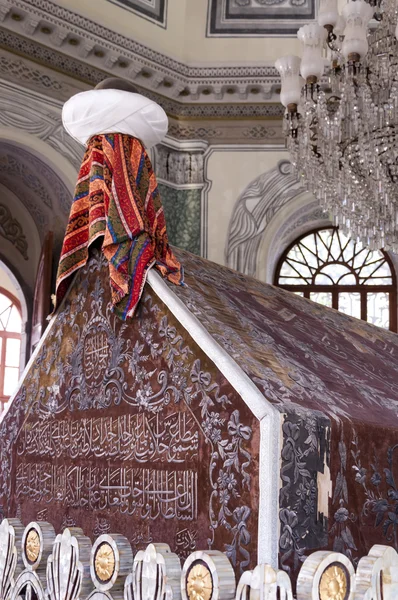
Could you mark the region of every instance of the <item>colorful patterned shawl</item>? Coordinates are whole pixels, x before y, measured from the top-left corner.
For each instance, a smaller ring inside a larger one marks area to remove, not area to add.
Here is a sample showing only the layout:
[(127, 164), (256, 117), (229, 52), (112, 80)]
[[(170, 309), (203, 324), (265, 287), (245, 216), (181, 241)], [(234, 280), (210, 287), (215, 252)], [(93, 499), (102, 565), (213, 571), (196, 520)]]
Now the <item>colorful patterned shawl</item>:
[(149, 268), (154, 266), (173, 283), (181, 286), (183, 278), (182, 268), (169, 247), (165, 219), (155, 176), (147, 153), (139, 140), (125, 134), (108, 134), (94, 136), (89, 142), (80, 171), (61, 254), (56, 283), (56, 308), (60, 303), (68, 288), (72, 274), (87, 263), (90, 245), (99, 237), (103, 236), (102, 250), (109, 264), (113, 309), (121, 319), (133, 316), (141, 295)]

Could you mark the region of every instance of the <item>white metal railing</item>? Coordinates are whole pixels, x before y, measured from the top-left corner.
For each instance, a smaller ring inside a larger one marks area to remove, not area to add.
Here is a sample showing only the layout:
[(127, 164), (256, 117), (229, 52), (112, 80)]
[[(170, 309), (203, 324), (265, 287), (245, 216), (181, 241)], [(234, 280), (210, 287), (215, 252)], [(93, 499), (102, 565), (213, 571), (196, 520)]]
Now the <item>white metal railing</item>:
[(234, 571), (226, 555), (218, 551), (198, 551), (191, 554), (182, 567), (179, 559), (166, 544), (150, 544), (145, 551), (139, 551), (134, 558), (129, 541), (120, 534), (102, 535), (92, 544), (80, 528), (65, 529), (62, 534), (56, 535), (52, 526), (45, 522), (31, 523), (25, 528), (18, 519), (5, 519), (0, 526), (0, 600), (244, 600), (316, 600), (398, 600), (398, 554), (393, 548), (376, 544), (368, 554), (359, 561), (356, 571), (346, 556), (336, 552), (319, 551), (310, 555), (303, 564), (297, 579), (296, 596), (292, 593), (292, 584), (288, 574), (263, 563), (251, 571), (244, 572), (236, 586)]

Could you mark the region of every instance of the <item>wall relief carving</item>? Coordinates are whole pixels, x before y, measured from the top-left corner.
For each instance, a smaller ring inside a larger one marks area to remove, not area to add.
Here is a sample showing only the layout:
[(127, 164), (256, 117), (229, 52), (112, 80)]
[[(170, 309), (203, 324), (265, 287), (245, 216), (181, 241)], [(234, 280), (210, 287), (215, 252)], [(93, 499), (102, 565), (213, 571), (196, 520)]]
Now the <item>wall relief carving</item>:
[(0, 203), (0, 235), (4, 238), (12, 243), (21, 254), (25, 260), (28, 260), (28, 243), (23, 230), (22, 226), (17, 219), (14, 219), (8, 207)]
[[(46, 142), (69, 161), (77, 170), (80, 166), (84, 148), (64, 132), (61, 120), (61, 104), (54, 110), (53, 103), (46, 105), (42, 98), (36, 98), (32, 92), (13, 89), (12, 86), (0, 83), (0, 122), (1, 126), (16, 128), (35, 136)], [(9, 69), (9, 60), (6, 67)], [(37, 77), (34, 72), (32, 76)]]
[[(71, 195), (67, 187), (57, 174), (40, 158), (34, 154), (12, 143), (2, 142), (0, 146), (0, 182), (16, 195), (32, 216), (39, 234), (43, 237), (49, 228), (53, 228), (57, 244), (64, 238), (65, 224), (70, 209)], [(7, 115), (2, 114), (0, 120), (5, 119)]]
[(293, 198), (304, 191), (292, 170), (291, 164), (287, 159), (279, 162), (277, 166), (263, 174), (248, 185), (236, 203), (234, 209), (230, 223), (226, 249), (226, 264), (230, 267), (246, 274), (254, 276), (256, 273), (259, 247), (266, 227), (276, 213)]
[(204, 151), (176, 150), (172, 149), (162, 144), (160, 144), (154, 147), (155, 161), (155, 167), (157, 178), (176, 185), (197, 184), (204, 184)]

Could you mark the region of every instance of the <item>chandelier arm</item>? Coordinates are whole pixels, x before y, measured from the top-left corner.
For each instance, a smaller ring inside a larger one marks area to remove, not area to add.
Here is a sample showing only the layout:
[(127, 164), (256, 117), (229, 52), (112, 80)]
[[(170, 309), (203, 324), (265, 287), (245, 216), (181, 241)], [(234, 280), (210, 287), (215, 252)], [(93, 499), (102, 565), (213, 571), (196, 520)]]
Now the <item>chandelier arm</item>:
[(340, 48), (337, 45), (337, 36), (334, 32), (333, 30), (333, 26), (326, 25), (325, 28), (326, 29), (328, 33), (326, 41), (326, 43), (329, 49), (335, 52), (340, 52)]

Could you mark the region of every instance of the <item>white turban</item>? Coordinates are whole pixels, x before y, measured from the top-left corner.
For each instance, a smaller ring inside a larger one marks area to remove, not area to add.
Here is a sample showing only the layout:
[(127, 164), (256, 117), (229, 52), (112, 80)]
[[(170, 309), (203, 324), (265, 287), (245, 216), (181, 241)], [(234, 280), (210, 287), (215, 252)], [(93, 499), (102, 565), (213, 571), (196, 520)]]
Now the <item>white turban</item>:
[(73, 96), (63, 105), (62, 118), (64, 128), (75, 140), (85, 145), (90, 138), (95, 135), (110, 133), (118, 133), (130, 135), (140, 140), (146, 148), (150, 148), (164, 139), (168, 129), (168, 117), (162, 108), (154, 102), (137, 93), (113, 89), (93, 89)]

